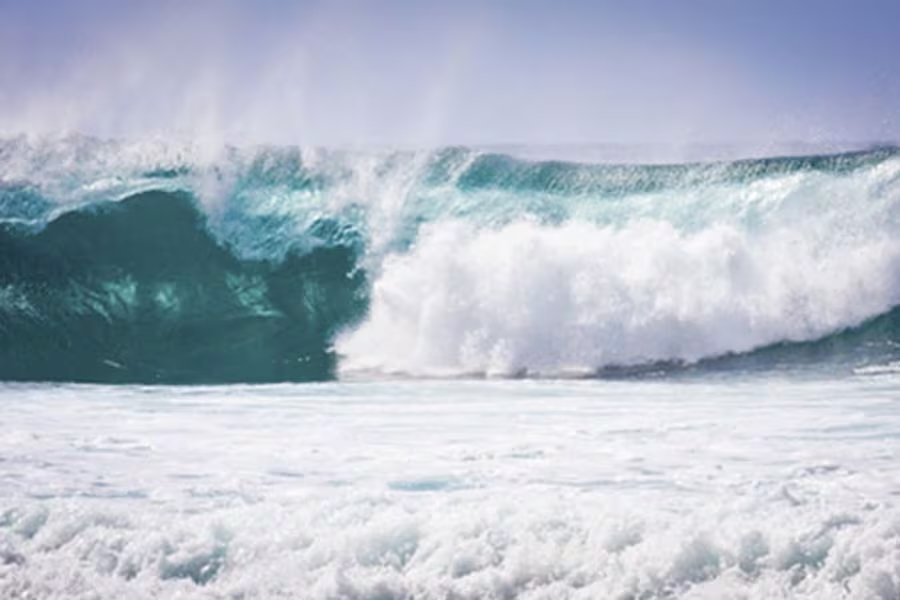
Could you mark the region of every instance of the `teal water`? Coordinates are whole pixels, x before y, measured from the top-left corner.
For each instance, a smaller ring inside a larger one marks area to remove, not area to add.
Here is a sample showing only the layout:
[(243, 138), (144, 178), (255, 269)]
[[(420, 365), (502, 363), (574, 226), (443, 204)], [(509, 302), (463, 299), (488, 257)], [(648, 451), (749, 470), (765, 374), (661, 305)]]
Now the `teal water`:
[(209, 149), (189, 144), (117, 142), (75, 137), (58, 140), (8, 139), (0, 142), (0, 379), (28, 381), (207, 383), (327, 380), (358, 372), (410, 376), (597, 376), (690, 370), (817, 368), (843, 372), (897, 360), (900, 159), (893, 147), (830, 155), (682, 164), (644, 165), (529, 160), (473, 149), (365, 152), (273, 147)]

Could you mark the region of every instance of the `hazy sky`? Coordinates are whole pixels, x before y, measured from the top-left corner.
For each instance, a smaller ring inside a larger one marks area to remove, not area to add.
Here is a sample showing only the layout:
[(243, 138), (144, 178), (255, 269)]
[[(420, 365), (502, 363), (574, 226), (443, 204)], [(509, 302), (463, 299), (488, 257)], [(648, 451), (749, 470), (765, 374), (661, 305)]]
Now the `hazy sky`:
[(577, 142), (649, 143), (887, 141), (900, 140), (900, 2), (893, 0), (657, 0), (503, 0), (431, 2), (427, 0), (281, 1), (0, 0), (0, 130), (7, 132), (84, 132), (108, 136), (176, 135), (308, 144), (570, 143)]

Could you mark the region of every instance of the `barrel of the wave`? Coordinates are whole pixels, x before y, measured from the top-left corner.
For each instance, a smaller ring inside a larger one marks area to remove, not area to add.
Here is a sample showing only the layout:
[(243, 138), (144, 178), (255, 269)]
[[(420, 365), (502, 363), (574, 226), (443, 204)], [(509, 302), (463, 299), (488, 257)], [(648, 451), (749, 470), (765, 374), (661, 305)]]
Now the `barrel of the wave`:
[(336, 358), (328, 346), (336, 330), (357, 318), (364, 308), (365, 276), (356, 266), (356, 249), (344, 245), (326, 245), (289, 251), (275, 260), (244, 258), (210, 232), (205, 212), (192, 194), (177, 192), (149, 191), (114, 202), (94, 203), (62, 214), (39, 228), (24, 228), (8, 222), (0, 230), (0, 378), (8, 380), (52, 380), (114, 382), (202, 383), (321, 380), (333, 377)]

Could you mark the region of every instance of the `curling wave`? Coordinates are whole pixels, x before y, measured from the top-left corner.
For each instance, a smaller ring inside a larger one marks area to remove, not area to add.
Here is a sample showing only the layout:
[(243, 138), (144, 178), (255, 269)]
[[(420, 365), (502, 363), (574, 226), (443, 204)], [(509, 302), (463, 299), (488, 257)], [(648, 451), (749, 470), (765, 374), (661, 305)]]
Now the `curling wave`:
[(641, 373), (659, 364), (680, 370), (826, 363), (854, 366), (895, 361), (899, 339), (896, 310), (900, 298), (900, 153), (890, 148), (834, 155), (678, 165), (619, 165), (527, 160), (460, 147), (428, 152), (357, 152), (283, 148), (215, 149), (163, 143), (133, 144), (77, 138), (52, 141), (20, 138), (0, 141), (0, 378), (22, 380), (208, 382), (330, 379), (339, 373), (388, 373), (415, 376), (452, 375), (545, 376)]

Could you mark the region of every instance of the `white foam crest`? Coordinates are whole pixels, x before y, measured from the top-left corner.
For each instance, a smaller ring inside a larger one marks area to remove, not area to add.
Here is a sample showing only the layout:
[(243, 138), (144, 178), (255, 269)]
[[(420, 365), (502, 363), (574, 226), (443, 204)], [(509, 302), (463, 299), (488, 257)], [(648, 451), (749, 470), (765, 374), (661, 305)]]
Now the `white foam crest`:
[(854, 373), (858, 375), (895, 375), (900, 374), (900, 361), (890, 361), (886, 363), (862, 366), (854, 369)]
[(345, 154), (336, 160), (333, 154), (329, 156), (332, 164), (321, 164), (316, 160), (306, 163), (313, 169), (325, 171), (336, 169), (344, 170), (347, 175), (336, 188), (329, 191), (326, 201), (329, 213), (337, 214), (353, 205), (365, 207), (367, 224), (370, 236), (370, 249), (375, 254), (380, 254), (395, 238), (411, 193), (418, 183), (423, 169), (427, 167), (431, 153), (422, 152), (410, 154), (403, 160), (394, 160), (398, 157), (388, 153), (357, 152)]
[(416, 219), (410, 212), (414, 210), (417, 196), (427, 194), (434, 198), (451, 189), (460, 176), (480, 154), (476, 151), (469, 151), (463, 160), (457, 161), (448, 172), (444, 186), (432, 186), (426, 190), (421, 183), (438, 155), (434, 150), (399, 151), (395, 150), (361, 151), (346, 150), (337, 152), (311, 148), (303, 151), (303, 164), (313, 172), (331, 174), (340, 173), (335, 185), (322, 200), (326, 214), (339, 214), (355, 206), (365, 210), (365, 227), (368, 237), (369, 268), (378, 268), (378, 262), (402, 236), (403, 227)]
[[(491, 375), (584, 373), (606, 365), (628, 365), (667, 360), (692, 361), (784, 341), (810, 340), (857, 324), (900, 303), (900, 244), (897, 240), (897, 162), (849, 177), (796, 175), (757, 182), (768, 190), (761, 196), (756, 189), (734, 200), (728, 187), (707, 188), (712, 197), (701, 203), (693, 192), (686, 200), (699, 213), (693, 218), (656, 219), (645, 217), (615, 226), (570, 221), (551, 228), (526, 219), (498, 229), (482, 229), (470, 223), (444, 221), (427, 227), (410, 253), (388, 257), (373, 287), (370, 314), (363, 326), (337, 340), (345, 371), (372, 370), (417, 374), (481, 373)], [(717, 212), (722, 199), (737, 205), (730, 216), (702, 213), (704, 203)], [(679, 215), (678, 207), (662, 206), (663, 214)], [(636, 202), (651, 203), (653, 198), (638, 198)], [(677, 202), (668, 191), (664, 198)]]
[[(0, 183), (25, 183), (39, 190), (45, 197), (64, 208), (100, 200), (113, 200), (150, 189), (170, 188), (175, 189), (188, 187), (188, 183), (170, 177), (168, 181), (153, 177), (154, 172), (196, 170), (211, 166), (217, 159), (221, 151), (195, 142), (174, 142), (170, 140), (150, 139), (131, 141), (102, 140), (83, 136), (48, 137), (44, 136), (21, 136), (0, 140)], [(196, 181), (199, 188), (202, 181)]]
[[(242, 196), (241, 211), (251, 215), (279, 215), (297, 217), (333, 217), (355, 208), (363, 209), (372, 254), (379, 255), (396, 240), (421, 189), (421, 181), (438, 155), (432, 150), (366, 149), (252, 146), (236, 148), (213, 141), (168, 139), (106, 140), (85, 136), (22, 136), (0, 139), (0, 184), (25, 184), (40, 191), (49, 200), (60, 205), (62, 210), (90, 202), (112, 200), (150, 189), (186, 189), (194, 192), (211, 217), (226, 209), (230, 197), (237, 193)], [(312, 178), (320, 177), (327, 183), (324, 189), (293, 189), (292, 171), (303, 171)], [(450, 186), (479, 154), (472, 150), (449, 170), (446, 186)], [(430, 193), (440, 193), (444, 189), (437, 185)], [(264, 180), (252, 180), (260, 173)]]

